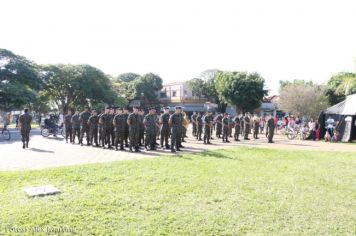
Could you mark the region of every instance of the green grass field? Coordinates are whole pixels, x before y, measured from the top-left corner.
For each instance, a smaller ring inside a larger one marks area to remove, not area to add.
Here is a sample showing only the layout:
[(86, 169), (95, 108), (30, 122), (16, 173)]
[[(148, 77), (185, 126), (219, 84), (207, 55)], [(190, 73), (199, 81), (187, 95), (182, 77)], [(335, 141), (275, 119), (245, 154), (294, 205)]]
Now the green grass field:
[[(296, 151), (286, 151), (267, 149), (236, 148), (193, 154), (185, 154), (179, 157), (171, 157), (78, 166), (35, 171), (13, 172), (0, 172), (0, 234), (10, 234), (14, 231), (25, 231), (21, 235), (32, 234), (32, 227), (51, 227), (66, 228), (68, 235), (78, 234), (85, 235), (355, 235), (356, 209), (356, 154)], [(50, 184), (62, 189), (63, 193), (49, 197), (28, 198), (23, 191), (23, 187)]]

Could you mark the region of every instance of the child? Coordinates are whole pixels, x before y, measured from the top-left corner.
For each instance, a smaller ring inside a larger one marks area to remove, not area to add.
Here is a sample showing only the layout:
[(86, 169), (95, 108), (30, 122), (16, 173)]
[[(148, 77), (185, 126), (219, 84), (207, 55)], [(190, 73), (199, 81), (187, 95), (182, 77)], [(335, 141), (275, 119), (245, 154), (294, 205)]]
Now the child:
[(339, 133), (336, 129), (334, 135), (331, 139), (331, 142), (338, 142), (339, 138)]

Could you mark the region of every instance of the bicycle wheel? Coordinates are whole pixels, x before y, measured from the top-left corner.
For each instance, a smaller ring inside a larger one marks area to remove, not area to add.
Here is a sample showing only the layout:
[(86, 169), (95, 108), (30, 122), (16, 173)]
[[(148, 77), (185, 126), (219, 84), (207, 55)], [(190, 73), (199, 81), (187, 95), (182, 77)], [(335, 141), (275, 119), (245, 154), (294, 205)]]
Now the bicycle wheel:
[(45, 128), (41, 130), (41, 135), (44, 137), (48, 137), (50, 133), (49, 130), (50, 129)]
[(288, 131), (287, 136), (289, 140), (293, 140), (296, 136), (295, 133), (291, 132), (289, 132)]
[(2, 133), (3, 139), (6, 140), (10, 140), (11, 139), (11, 135), (9, 131), (7, 130), (3, 130)]

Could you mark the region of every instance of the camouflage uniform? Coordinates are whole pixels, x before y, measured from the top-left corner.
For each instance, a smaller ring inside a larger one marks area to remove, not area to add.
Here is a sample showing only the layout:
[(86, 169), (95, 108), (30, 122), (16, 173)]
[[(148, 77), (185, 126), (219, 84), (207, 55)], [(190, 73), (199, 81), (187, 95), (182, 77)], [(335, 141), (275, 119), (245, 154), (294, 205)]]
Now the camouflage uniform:
[(124, 114), (126, 120), (125, 125), (125, 131), (124, 135), (125, 147), (126, 147), (130, 146), (128, 144), (129, 131), (129, 127), (127, 123), (128, 118), (129, 114)]
[(240, 120), (238, 116), (237, 115), (234, 119), (235, 132), (234, 133), (234, 139), (235, 141), (239, 141), (240, 129)]
[(222, 115), (219, 114), (215, 119), (216, 125), (216, 135), (219, 139), (222, 133), (222, 126), (223, 128), (222, 119), (223, 119)]
[(19, 118), (19, 122), (21, 125), (21, 130), (20, 130), (22, 138), (23, 146), (23, 148), (28, 147), (29, 140), (29, 136), (31, 128), (32, 116), (27, 113), (23, 113)]
[(129, 126), (129, 134), (130, 142), (129, 147), (131, 152), (133, 147), (135, 149), (135, 151), (139, 151), (139, 135), (140, 129), (139, 131), (140, 125), (140, 121), (139, 114), (131, 113), (128, 117), (127, 121), (130, 125)]
[(95, 144), (97, 147), (98, 145), (98, 127), (99, 119), (98, 115), (93, 115), (89, 117), (88, 123), (90, 131), (90, 144), (93, 145), (93, 140)]
[(228, 142), (229, 132), (230, 121), (228, 117), (224, 117), (222, 120), (223, 138), (222, 136), (223, 142)]
[(197, 126), (196, 122), (197, 114), (194, 114), (191, 116), (192, 130), (193, 128), (192, 133), (192, 134), (194, 138), (197, 134)]
[(115, 135), (113, 121), (115, 115), (113, 114), (109, 114), (109, 132), (111, 144), (113, 147), (115, 144)]
[(253, 137), (256, 139), (258, 139), (259, 127), (259, 121), (258, 117), (254, 117), (253, 120)]
[(179, 151), (180, 149), (181, 143), (182, 127), (183, 117), (181, 114), (177, 114), (175, 113), (170, 116), (169, 123), (170, 123), (172, 128), (171, 135), (171, 151), (175, 151), (174, 148)]
[(269, 143), (273, 143), (273, 139), (275, 127), (274, 121), (273, 117), (269, 119), (268, 118), (267, 125), (267, 133), (266, 131), (268, 140)]
[(102, 132), (101, 139), (102, 147), (105, 148), (105, 144), (107, 143), (108, 144), (108, 148), (111, 148), (111, 140), (110, 142), (111, 133), (110, 129), (112, 126), (113, 125), (109, 123), (112, 122), (111, 115), (107, 113), (103, 113), (105, 114), (102, 114), (99, 120), (99, 121), (102, 125)]
[(68, 141), (68, 136), (70, 140), (70, 144), (71, 143), (73, 142), (72, 133), (72, 129), (73, 131), (71, 121), (72, 115), (67, 114), (64, 118), (65, 132), (65, 138), (67, 143)]
[(126, 116), (123, 114), (119, 114), (115, 116), (113, 121), (114, 125), (115, 133), (115, 145), (116, 149), (118, 149), (118, 145), (120, 142), (120, 150), (124, 150), (124, 144), (126, 120)]
[(204, 143), (209, 144), (210, 144), (211, 132), (211, 127), (213, 120), (212, 116), (210, 115), (205, 115), (203, 120), (204, 122)]
[(202, 135), (203, 127), (203, 123), (202, 116), (199, 114), (196, 119), (197, 123), (197, 134), (196, 138), (198, 141), (202, 141)]
[[(101, 143), (102, 137), (102, 129), (103, 131), (102, 126), (102, 125), (99, 121), (98, 126), (98, 142)], [(105, 113), (103, 112), (99, 114), (98, 115), (98, 120), (100, 121), (101, 116)]]
[(147, 114), (144, 118), (144, 122), (146, 130), (145, 144), (146, 150), (148, 147), (152, 150), (155, 148), (156, 138), (157, 117), (157, 115), (155, 114)]
[(250, 124), (250, 119), (248, 115), (247, 114), (244, 118), (244, 139), (247, 140), (248, 140), (248, 136), (251, 131)]
[(140, 114), (139, 117), (139, 145), (142, 146), (145, 142), (145, 138), (144, 136), (145, 132), (145, 128), (143, 124), (144, 116)]
[(79, 142), (80, 140), (80, 118), (79, 114), (76, 114), (72, 116), (71, 120), (72, 128), (72, 133), (73, 135), (72, 140), (74, 144), (75, 142), (75, 137), (77, 134), (78, 140)]
[(80, 143), (81, 145), (83, 141), (84, 133), (86, 133), (87, 144), (89, 145), (89, 129), (88, 120), (91, 115), (89, 111), (85, 111), (81, 113), (80, 114), (80, 120), (81, 124), (80, 135)]
[(162, 125), (160, 129), (160, 143), (163, 148), (164, 142), (166, 148), (169, 148), (169, 141), (168, 141), (170, 133), (169, 125), (169, 121), (170, 115), (168, 114), (162, 114), (160, 118)]

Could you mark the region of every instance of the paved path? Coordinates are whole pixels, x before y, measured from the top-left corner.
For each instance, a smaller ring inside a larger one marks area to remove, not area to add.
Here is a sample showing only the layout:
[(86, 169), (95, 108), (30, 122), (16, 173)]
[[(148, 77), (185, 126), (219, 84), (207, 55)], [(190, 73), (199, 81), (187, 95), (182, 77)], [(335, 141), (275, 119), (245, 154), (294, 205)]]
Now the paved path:
[[(172, 155), (169, 150), (145, 151), (141, 153), (132, 153), (125, 151), (104, 150), (100, 148), (95, 148), (91, 147), (67, 144), (61, 138), (44, 138), (39, 134), (39, 130), (33, 130), (30, 143), (30, 148), (23, 150), (18, 131), (12, 130), (12, 135), (13, 139), (9, 142), (0, 140), (0, 171), (12, 170), (41, 169), (51, 167), (66, 166), (91, 163), (97, 163), (135, 159), (148, 158), (152, 158), (162, 156)], [(236, 146), (242, 146), (285, 149), (292, 150), (302, 150), (350, 152), (356, 152), (356, 144), (331, 143), (296, 140), (291, 141), (282, 135), (276, 135), (274, 144), (268, 144), (263, 134), (260, 139), (256, 140), (243, 141), (239, 142), (223, 143), (219, 140), (212, 140), (213, 145), (205, 145), (193, 139), (188, 138), (186, 143), (182, 143), (187, 148), (183, 148), (184, 152), (199, 152), (210, 149), (218, 149)]]

